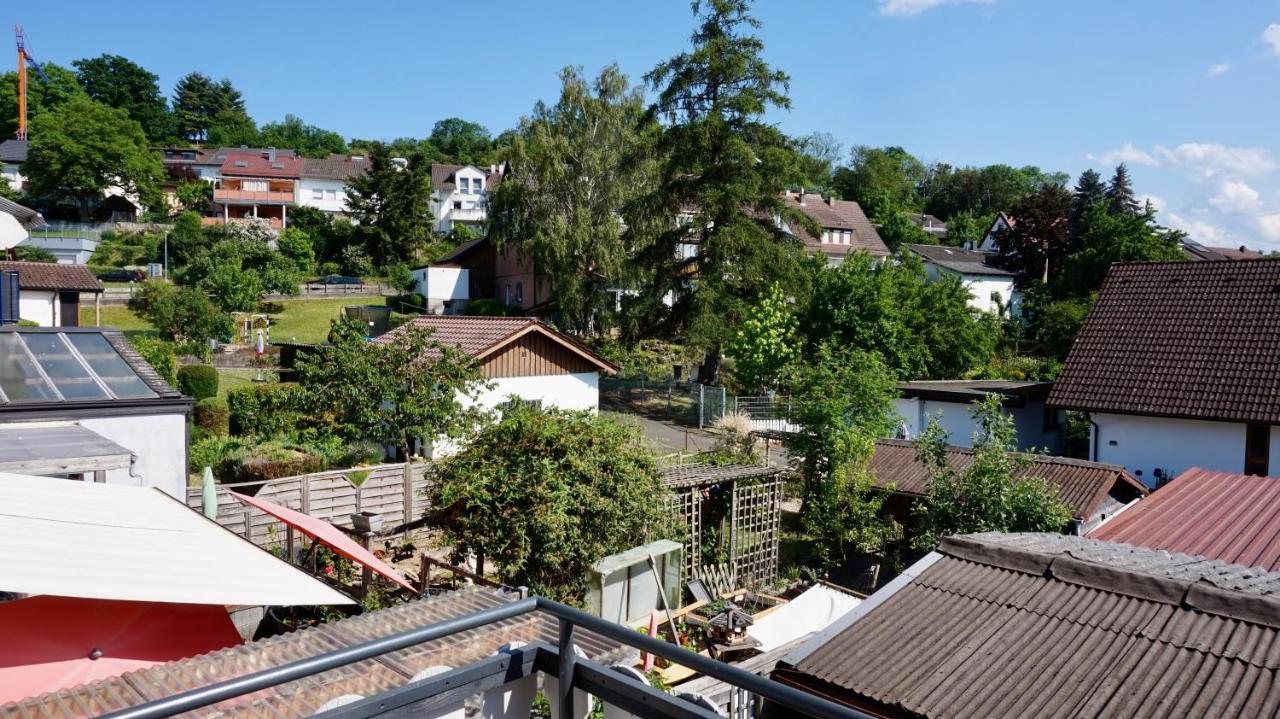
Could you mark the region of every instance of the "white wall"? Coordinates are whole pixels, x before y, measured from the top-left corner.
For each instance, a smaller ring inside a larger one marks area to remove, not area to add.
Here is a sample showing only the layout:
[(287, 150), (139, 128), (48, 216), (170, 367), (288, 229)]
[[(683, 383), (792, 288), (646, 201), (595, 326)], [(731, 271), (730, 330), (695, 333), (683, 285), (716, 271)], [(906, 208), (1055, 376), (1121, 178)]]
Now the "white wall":
[[(491, 379), (492, 388), (481, 392), (473, 398), (462, 398), (463, 406), (493, 409), (508, 401), (513, 395), (527, 401), (541, 401), (543, 409), (548, 409), (553, 407), (565, 410), (582, 410), (597, 411), (599, 402), (599, 374), (594, 372), (576, 374), (497, 378)], [(456, 453), (460, 448), (460, 443), (442, 439), (434, 443), (431, 453), (432, 457), (441, 457)]]
[[(1093, 413), (1090, 442), (1096, 461), (1123, 465), (1138, 478), (1151, 486), (1157, 484), (1153, 469), (1160, 468), (1171, 478), (1192, 467), (1239, 473), (1244, 470), (1245, 442), (1245, 425), (1239, 423), (1215, 422), (1169, 418)], [(1276, 452), (1280, 447), (1277, 430), (1273, 428), (1271, 446), (1271, 474), (1280, 470), (1280, 456)]]
[(1018, 316), (1020, 305), (1019, 293), (1014, 290), (1013, 278), (973, 275), (961, 275), (961, 281), (964, 287), (969, 290), (971, 296), (968, 303), (970, 307), (987, 312), (999, 312), (999, 308), (992, 300), (993, 293), (998, 295), (1000, 303), (1006, 305), (1013, 301), (1012, 316)]
[[(465, 268), (439, 266), (413, 269), (411, 273), (414, 280), (414, 291), (426, 297), (428, 309), (435, 314), (460, 313), (469, 298), (469, 270)], [(443, 304), (447, 301), (452, 304), (447, 308)]]
[(25, 176), (20, 173), (20, 163), (4, 163), (0, 171), (0, 175), (8, 184), (11, 190), (19, 192), (23, 191), (26, 180)]
[[(913, 398), (897, 398), (895, 402), (895, 411), (901, 417), (911, 439), (917, 439), (927, 426), (931, 417), (941, 412), (940, 426), (948, 433), (950, 444), (971, 448), (978, 426), (972, 414), (972, 404)], [(1017, 438), (1017, 445), (1020, 450), (1047, 449), (1051, 455), (1061, 451), (1061, 434), (1055, 430), (1044, 431), (1044, 404), (1040, 401), (1028, 401), (1023, 408), (1005, 408), (1005, 412), (1013, 417)]]
[[(449, 214), (455, 210), (454, 203), (459, 202), (468, 222), (483, 221), (487, 205), (486, 172), (473, 166), (468, 166), (455, 171), (455, 188), (450, 190), (437, 190), (433, 192), (431, 205), (436, 221), (436, 228), (438, 232), (446, 233), (452, 230), (454, 220)], [(462, 192), (462, 180), (467, 179), (468, 192)], [(480, 189), (475, 191), (477, 181)]]
[(56, 292), (50, 291), (21, 290), (19, 301), (19, 318), (36, 322), (43, 327), (51, 327), (58, 326), (60, 310)]
[(140, 477), (131, 477), (127, 468), (108, 472), (107, 481), (111, 483), (156, 487), (185, 502), (187, 481), (187, 442), (185, 413), (178, 412), (170, 414), (110, 417), (78, 420), (81, 425), (134, 452), (139, 457), (132, 472)]
[[(340, 180), (311, 178), (302, 178), (298, 181), (295, 199), (295, 205), (314, 207), (329, 213), (343, 213), (347, 212), (346, 199), (346, 183)], [(323, 196), (317, 199), (315, 194), (317, 190)]]

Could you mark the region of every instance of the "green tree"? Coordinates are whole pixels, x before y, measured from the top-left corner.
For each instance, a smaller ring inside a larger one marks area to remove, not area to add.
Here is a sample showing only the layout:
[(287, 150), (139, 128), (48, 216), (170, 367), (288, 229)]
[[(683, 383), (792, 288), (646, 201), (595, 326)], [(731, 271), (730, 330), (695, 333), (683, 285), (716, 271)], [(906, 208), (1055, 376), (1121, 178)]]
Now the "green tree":
[(1056, 298), (1082, 298), (1098, 290), (1109, 268), (1115, 263), (1172, 260), (1184, 259), (1180, 247), (1181, 233), (1167, 230), (1156, 225), (1154, 210), (1149, 208), (1133, 215), (1127, 211), (1112, 213), (1107, 205), (1097, 204), (1086, 215), (1079, 250), (1064, 259), (1062, 269), (1052, 285)]
[(199, 72), (192, 72), (182, 78), (176, 86), (172, 102), (175, 132), (181, 137), (193, 142), (211, 141), (216, 142), (211, 135), (211, 131), (215, 126), (225, 128), (234, 125), (240, 128), (237, 132), (243, 132), (243, 120), (247, 118), (242, 96), (229, 80), (215, 81)]
[(418, 250), (432, 238), (434, 220), (428, 204), (431, 193), (430, 165), (421, 154), (411, 155), (403, 167), (393, 161), (389, 148), (381, 143), (375, 143), (369, 152), (368, 172), (348, 179), (347, 204), (351, 217), (355, 220), (362, 243), (368, 255), (377, 266), (413, 259)]
[(47, 249), (27, 244), (22, 244), (14, 248), (14, 259), (19, 261), (49, 263), (57, 263), (57, 256)]
[(1000, 395), (988, 395), (983, 401), (975, 404), (973, 412), (979, 428), (974, 437), (972, 465), (958, 472), (947, 461), (947, 437), (935, 416), (917, 443), (918, 460), (929, 468), (928, 494), (917, 502), (914, 512), (919, 530), (911, 543), (919, 551), (932, 551), (944, 536), (989, 531), (1018, 532), (1061, 532), (1071, 518), (1071, 510), (1060, 498), (1055, 488), (1041, 478), (1024, 476), (1023, 470), (1032, 462), (1030, 457), (1016, 452), (1016, 431), (1011, 417), (1002, 410)]
[(528, 257), (550, 283), (550, 291), (564, 324), (583, 333), (593, 328), (596, 316), (607, 304), (608, 288), (626, 284), (633, 257), (622, 220), (623, 212), (655, 179), (655, 168), (647, 150), (653, 134), (641, 124), (645, 109), (641, 88), (631, 86), (616, 65), (607, 67), (591, 82), (574, 67), (561, 70), (561, 97), (553, 107), (538, 102), (531, 117), (524, 119), (510, 150), (510, 170), (491, 198), (489, 235), (499, 247), (511, 245)]
[(826, 193), (833, 191), (833, 174), (841, 158), (843, 146), (833, 134), (824, 132), (814, 132), (795, 139), (795, 146), (800, 158), (802, 169), (804, 190)]
[(1106, 201), (1106, 186), (1098, 172), (1088, 169), (1081, 173), (1072, 194), (1069, 227), (1074, 247), (1078, 247), (1080, 239), (1087, 230), (1086, 221), (1090, 213), (1095, 206), (1102, 204)]
[(480, 124), (455, 117), (451, 117), (435, 122), (428, 141), (436, 148), (451, 162), (459, 164), (485, 164), (492, 145), (489, 131)]
[(313, 244), (311, 238), (303, 231), (295, 227), (289, 227), (280, 233), (276, 240), (277, 249), (284, 257), (290, 261), (299, 273), (309, 274), (314, 271), (316, 258)]
[(835, 188), (842, 198), (856, 201), (865, 208), (874, 204), (884, 202), (896, 209), (913, 210), (919, 207), (919, 188), (926, 178), (927, 172), (925, 165), (901, 147), (878, 148), (865, 146), (859, 146), (852, 149), (849, 168), (840, 168), (835, 174)]
[[(646, 325), (684, 336), (690, 345), (706, 352), (698, 374), (702, 382), (714, 382), (719, 374), (722, 350), (751, 305), (774, 283), (793, 293), (803, 281), (801, 245), (783, 226), (804, 227), (816, 234), (820, 231), (812, 220), (782, 200), (782, 190), (800, 179), (799, 161), (787, 138), (763, 118), (770, 108), (788, 109), (788, 75), (769, 66), (762, 57), (763, 42), (750, 32), (759, 27), (746, 0), (695, 0), (692, 6), (699, 23), (692, 37), (693, 48), (661, 63), (645, 77), (658, 94), (649, 112), (666, 123), (656, 146), (663, 163), (657, 188), (639, 203), (642, 210), (628, 218), (629, 230), (635, 232), (645, 250), (637, 264), (645, 270)], [(667, 311), (660, 298), (673, 296), (674, 305)]]
[(282, 122), (264, 124), (259, 131), (259, 141), (263, 146), (283, 148), (292, 148), (305, 157), (326, 158), (331, 154), (347, 152), (347, 145), (341, 134), (312, 125), (308, 125), (301, 118), (288, 113)]
[(785, 368), (799, 356), (799, 339), (796, 319), (780, 286), (775, 284), (748, 313), (741, 326), (726, 347), (726, 355), (734, 361), (733, 377), (742, 392), (752, 394), (775, 388)]
[(76, 70), (78, 82), (89, 97), (108, 106), (124, 110), (130, 117), (138, 122), (151, 142), (163, 142), (171, 133), (170, 117), (166, 101), (160, 90), (158, 76), (139, 65), (119, 55), (104, 54), (97, 57), (77, 60), (72, 63)]
[(459, 454), (450, 457), (438, 466), (432, 504), (449, 543), (458, 557), (473, 552), (496, 565), (497, 574), (508, 584), (527, 586), (534, 594), (572, 603), (582, 602), (590, 565), (605, 556), (670, 535), (671, 516), (661, 500), (663, 491), (653, 457), (643, 446), (635, 430), (589, 413), (538, 409), (516, 403), (504, 409), (500, 420), (481, 429)]
[(914, 379), (959, 377), (969, 370), (986, 364), (994, 351), (997, 334), (994, 317), (974, 313), (968, 305), (969, 292), (955, 277), (928, 282), (922, 262), (915, 254), (898, 254), (896, 262), (877, 262), (861, 252), (846, 259), (839, 267), (827, 268), (814, 263), (810, 265), (813, 276), (811, 296), (798, 315), (810, 349), (828, 341), (878, 355), (896, 376)]
[(210, 293), (219, 307), (227, 311), (250, 311), (256, 308), (264, 293), (297, 295), (300, 272), (293, 259), (268, 246), (273, 234), (264, 222), (257, 221), (212, 228), (206, 234), (206, 240), (211, 243), (206, 251), (200, 252), (190, 260), (180, 276), (185, 284), (198, 287)]
[(994, 222), (994, 216), (976, 216), (969, 212), (962, 212), (951, 217), (946, 221), (947, 228), (945, 244), (955, 247), (978, 247)]
[(263, 291), (261, 279), (258, 273), (245, 269), (241, 266), (226, 261), (213, 266), (207, 275), (202, 278), (198, 287), (211, 295), (219, 308), (225, 312), (248, 312), (256, 309)]
[(882, 496), (875, 494), (867, 469), (876, 439), (893, 432), (893, 400), (896, 395), (893, 378), (877, 355), (824, 343), (812, 350), (809, 361), (797, 365), (787, 383), (791, 391), (792, 410), (790, 420), (801, 428), (787, 442), (792, 457), (798, 458), (803, 487), (802, 519), (807, 533), (815, 538), (814, 557), (823, 568), (840, 565), (857, 553), (878, 553), (895, 531), (891, 524), (881, 519)]
[[(35, 119), (77, 97), (84, 97), (84, 92), (72, 71), (54, 63), (45, 63), (41, 65), (47, 80), (31, 68), (27, 68), (27, 113), (29, 125), (29, 137), (34, 138), (35, 134), (30, 131), (30, 125)], [(0, 74), (0, 137), (12, 138), (17, 131), (18, 110), (17, 93), (18, 80), (16, 70)]]
[(1126, 165), (1121, 162), (1115, 169), (1114, 173), (1106, 189), (1105, 196), (1109, 212), (1116, 214), (1139, 215), (1142, 211), (1142, 205), (1136, 199)]
[(129, 194), (139, 197), (145, 206), (156, 207), (160, 205), (159, 184), (163, 171), (160, 160), (151, 150), (142, 127), (122, 110), (111, 108), (81, 95), (38, 117), (32, 122), (28, 158), (21, 167), (30, 184), (30, 192), (37, 196), (72, 199), (77, 203), (83, 217), (87, 218), (91, 207), (108, 187), (119, 187)]
[(1007, 212), (1028, 195), (1051, 185), (1064, 185), (1070, 179), (1065, 173), (1044, 171), (1034, 166), (1019, 168), (1001, 164), (979, 167), (954, 168), (945, 164), (937, 164), (931, 168), (929, 175), (921, 187), (924, 211), (949, 221), (953, 216), (966, 212), (975, 215), (992, 215), (1001, 211)]
[(209, 119), (205, 139), (211, 146), (254, 146), (262, 144), (259, 132), (253, 119), (242, 109), (230, 108), (216, 111)]
[(182, 212), (193, 212), (199, 214), (209, 211), (212, 207), (213, 187), (211, 183), (201, 180), (184, 180), (178, 184), (174, 193)]
[(397, 447), (406, 458), (414, 453), (415, 443), (443, 437), (458, 438), (475, 429), (479, 416), (476, 410), (465, 407), (460, 399), (471, 398), (485, 386), (478, 364), (460, 348), (433, 340), (431, 330), (405, 325), (385, 343), (368, 343), (362, 322), (345, 318), (334, 322), (327, 343), (297, 360), (297, 370), (305, 407), (314, 421), (331, 428), (348, 441), (366, 440)]
[(170, 263), (172, 267), (183, 267), (205, 249), (206, 238), (200, 214), (193, 211), (185, 211), (178, 216), (169, 235), (169, 243)]
[(129, 303), (130, 308), (136, 311), (158, 330), (165, 339), (177, 342), (192, 341), (201, 342), (210, 338), (220, 338), (229, 335), (232, 329), (231, 318), (216, 307), (203, 291), (190, 287), (179, 287), (160, 280), (150, 280), (143, 283)]
[(902, 211), (894, 211), (879, 218), (880, 224), (877, 233), (891, 251), (895, 251), (905, 244), (923, 244), (934, 245), (938, 244), (937, 239), (914, 222)]

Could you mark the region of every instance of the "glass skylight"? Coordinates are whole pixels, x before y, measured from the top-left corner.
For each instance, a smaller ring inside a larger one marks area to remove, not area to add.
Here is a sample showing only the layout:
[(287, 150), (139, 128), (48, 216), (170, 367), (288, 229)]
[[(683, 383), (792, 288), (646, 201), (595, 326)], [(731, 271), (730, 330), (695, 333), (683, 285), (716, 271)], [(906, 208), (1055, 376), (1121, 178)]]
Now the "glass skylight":
[(43, 402), (154, 398), (158, 396), (138, 375), (102, 334), (94, 332), (1, 332), (0, 337), (0, 402), (13, 404)]

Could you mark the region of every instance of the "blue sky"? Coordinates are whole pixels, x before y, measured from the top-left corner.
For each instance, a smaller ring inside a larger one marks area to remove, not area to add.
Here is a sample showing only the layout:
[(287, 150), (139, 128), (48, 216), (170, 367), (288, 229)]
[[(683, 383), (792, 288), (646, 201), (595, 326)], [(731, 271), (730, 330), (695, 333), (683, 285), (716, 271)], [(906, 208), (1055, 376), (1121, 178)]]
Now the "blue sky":
[[(960, 164), (1033, 164), (1072, 172), (1128, 161), (1139, 193), (1152, 196), (1165, 223), (1183, 227), (1204, 242), (1280, 249), (1280, 4), (1272, 0), (1074, 0), (1068, 3), (1033, 0), (765, 0), (757, 5), (768, 60), (791, 75), (793, 110), (772, 117), (787, 133), (831, 132), (847, 145), (902, 145), (922, 158)], [(495, 132), (514, 125), (538, 98), (555, 99), (558, 68), (574, 63), (591, 72), (614, 61), (636, 80), (658, 61), (686, 48), (692, 24), (688, 3), (681, 0), (428, 3), (417, 2), (191, 3), (147, 0), (113, 3), (44, 1), (9, 5), (8, 17), (24, 26), (36, 59), (61, 63), (106, 52), (124, 55), (158, 73), (165, 90), (191, 69), (234, 80), (259, 123), (293, 113), (315, 124), (357, 137), (425, 136), (440, 117), (457, 116), (481, 122)]]

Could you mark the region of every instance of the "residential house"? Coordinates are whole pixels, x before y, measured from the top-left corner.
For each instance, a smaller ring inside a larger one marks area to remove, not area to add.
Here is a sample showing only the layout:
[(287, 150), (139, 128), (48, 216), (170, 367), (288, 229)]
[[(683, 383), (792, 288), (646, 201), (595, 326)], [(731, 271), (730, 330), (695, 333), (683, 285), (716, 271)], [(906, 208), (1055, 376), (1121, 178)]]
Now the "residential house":
[(1088, 537), (1221, 561), (1275, 572), (1280, 571), (1280, 478), (1214, 471), (1191, 468), (1123, 514), (1092, 530)]
[(489, 194), (503, 177), (503, 166), (491, 164), (487, 169), (471, 165), (432, 164), (431, 169), (432, 194), (430, 206), (436, 222), (435, 230), (443, 234), (451, 232), (455, 225), (463, 225), (477, 232), (482, 232), (486, 220)]
[(813, 236), (806, 228), (783, 226), (787, 231), (801, 240), (808, 255), (812, 256), (821, 252), (832, 266), (841, 264), (848, 255), (861, 251), (878, 258), (885, 257), (891, 254), (858, 203), (801, 191), (784, 193), (786, 205), (799, 210), (814, 220), (822, 228), (819, 236)]
[(1215, 560), (1191, 560), (1159, 551), (1063, 535), (987, 533), (948, 538), (935, 550), (783, 660), (771, 675), (775, 681), (810, 692), (873, 716), (916, 719), (938, 717), (1273, 717), (1280, 713), (1280, 673), (1275, 672), (1275, 648), (1280, 645), (1280, 575)]
[(414, 292), (424, 295), (429, 310), (436, 314), (459, 314), (469, 300), (475, 298), (496, 298), (495, 270), (497, 253), (493, 243), (486, 238), (477, 238), (463, 243), (430, 264), (413, 268), (410, 272), (414, 279)]
[[(1024, 456), (1026, 463), (1018, 468), (1016, 479), (1040, 478), (1056, 490), (1060, 499), (1072, 509), (1071, 534), (1085, 534), (1119, 514), (1149, 493), (1146, 487), (1122, 467), (1062, 457), (1032, 454)], [(878, 489), (893, 490), (885, 508), (905, 524), (911, 522), (911, 509), (917, 500), (927, 495), (931, 469), (919, 461), (915, 441), (885, 439), (877, 441), (868, 468)], [(948, 468), (960, 472), (972, 466), (974, 459), (973, 450), (967, 447), (947, 446), (945, 455)]]
[[(445, 345), (456, 346), (476, 360), (490, 386), (477, 396), (464, 400), (471, 406), (494, 410), (513, 399), (542, 407), (596, 411), (599, 404), (599, 378), (601, 373), (614, 374), (619, 368), (569, 337), (533, 318), (522, 317), (429, 316), (416, 317), (406, 325), (381, 336), (374, 341), (380, 344), (392, 342), (409, 326), (433, 330), (433, 340)], [(432, 454), (441, 455), (453, 451), (453, 444), (439, 442)]]
[(295, 155), (270, 148), (259, 152), (243, 150), (220, 151), (214, 156), (223, 158), (218, 170), (219, 176), (213, 194), (214, 216), (205, 218), (206, 224), (222, 224), (254, 218), (263, 219), (273, 229), (284, 229), (288, 223), (288, 208), (297, 203), (298, 189), (303, 160)]
[(368, 161), (364, 156), (332, 154), (327, 158), (303, 158), (300, 171), (296, 204), (300, 206), (315, 207), (330, 215), (341, 215), (347, 212), (347, 191), (348, 181), (353, 177), (367, 173)]
[(25, 192), (27, 188), (27, 179), (21, 172), (21, 164), (27, 160), (28, 152), (28, 144), (27, 140), (7, 139), (0, 143), (0, 175), (12, 191)]
[(1154, 262), (1113, 265), (1047, 399), (1050, 408), (1090, 412), (1090, 460), (1123, 465), (1149, 486), (1156, 486), (1192, 467), (1245, 474), (1280, 474), (1280, 259), (1262, 259), (1251, 261)]
[(997, 237), (1002, 230), (1014, 228), (1016, 223), (1015, 219), (1003, 212), (998, 212), (992, 224), (977, 247), (968, 249), (975, 249), (981, 252), (990, 253), (997, 253), (999, 248)]
[(1234, 260), (1244, 260), (1260, 259), (1265, 256), (1261, 251), (1249, 249), (1243, 245), (1236, 247), (1216, 247), (1206, 246), (1194, 241), (1187, 240), (1182, 242), (1181, 247), (1187, 259), (1195, 261)]
[(116, 329), (96, 327), (36, 328), (0, 326), (0, 472), (83, 478), (115, 484), (156, 487), (185, 502), (187, 481), (187, 423), (193, 401), (168, 385)]
[(984, 312), (1007, 313), (1016, 317), (1020, 311), (1021, 296), (1015, 287), (1016, 273), (992, 265), (992, 254), (977, 251), (938, 245), (907, 244), (903, 246), (924, 261), (928, 279), (957, 278), (970, 293), (969, 306)]
[(100, 301), (104, 288), (87, 266), (51, 263), (14, 261), (0, 261), (0, 272), (17, 272), (19, 291), (19, 318), (31, 321), (42, 327), (76, 327), (80, 325), (80, 304), (82, 293), (91, 293), (95, 300), (95, 324), (100, 323)]
[(895, 409), (902, 421), (899, 432), (900, 438), (915, 439), (926, 429), (930, 420), (936, 417), (952, 443), (961, 446), (970, 446), (974, 435), (979, 429), (973, 414), (973, 405), (990, 394), (1000, 395), (1002, 409), (1012, 417), (1017, 434), (1017, 448), (1023, 451), (1039, 449), (1054, 455), (1062, 450), (1062, 424), (1059, 412), (1046, 408), (1046, 400), (1052, 386), (1051, 382), (1015, 380), (922, 380), (897, 383), (899, 396), (895, 401)]
[(906, 213), (907, 219), (940, 242), (944, 241), (946, 237), (947, 227), (945, 223), (935, 216), (925, 213)]

